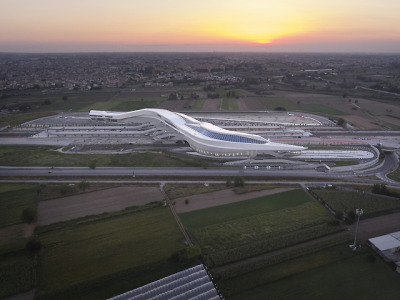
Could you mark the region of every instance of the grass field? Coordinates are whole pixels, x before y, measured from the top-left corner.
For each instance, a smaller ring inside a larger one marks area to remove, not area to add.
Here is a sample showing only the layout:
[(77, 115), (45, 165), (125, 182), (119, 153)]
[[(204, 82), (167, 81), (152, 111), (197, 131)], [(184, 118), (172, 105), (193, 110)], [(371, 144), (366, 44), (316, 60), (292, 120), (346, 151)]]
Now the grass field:
[(264, 105), (266, 110), (273, 110), (278, 107), (282, 107), (286, 109), (288, 111), (298, 111), (299, 107), (293, 103), (293, 102), (286, 98), (277, 96), (267, 96), (263, 98), (260, 98), (260, 102)]
[(132, 99), (128, 100), (122, 99), (116, 99), (115, 102), (116, 102), (113, 106), (109, 108), (109, 110), (116, 111), (130, 111), (137, 110), (145, 108), (157, 108), (165, 98), (147, 98), (143, 99)]
[[(380, 259), (375, 257), (369, 249), (362, 253), (357, 255), (350, 251), (347, 244), (341, 244), (307, 255), (249, 273), (230, 280), (226, 285), (233, 291), (231, 299), (265, 299), (266, 295), (271, 299), (372, 299), (398, 299), (400, 295), (400, 278), (383, 263)], [(244, 287), (241, 292), (235, 293), (236, 287)], [(376, 258), (375, 262), (370, 261), (371, 256)]]
[(292, 190), (281, 193), (216, 207), (180, 214), (181, 219), (194, 241), (202, 247), (205, 261), (211, 266), (217, 266), (244, 259), (310, 239), (315, 238), (343, 230), (341, 226), (328, 226), (327, 224), (332, 218), (320, 205), (310, 199), (308, 195), (302, 190)]
[(225, 223), (233, 221), (237, 219), (251, 217), (265, 213), (268, 213), (282, 209), (297, 206), (305, 203), (310, 202), (310, 197), (301, 190), (295, 190), (273, 195), (230, 204), (182, 214), (180, 216), (185, 225), (189, 228), (194, 229), (221, 223)]
[(96, 166), (115, 166), (126, 167), (130, 166), (153, 167), (178, 167), (201, 166), (205, 164), (203, 160), (195, 158), (182, 160), (177, 156), (167, 155), (162, 152), (128, 153), (130, 154), (67, 154), (54, 151), (58, 148), (47, 146), (4, 146), (0, 148), (0, 165), (7, 166), (89, 166), (89, 162), (93, 161)]
[(223, 98), (222, 105), (221, 105), (222, 110), (238, 110), (238, 106), (237, 103), (236, 98)]
[(173, 183), (169, 183), (164, 186), (164, 190), (167, 194), (170, 199), (174, 199), (193, 195), (207, 193), (224, 189), (227, 187), (223, 184), (210, 184), (206, 186), (203, 184), (186, 183), (186, 184)]
[(205, 100), (203, 99), (198, 99), (196, 100), (195, 100), (192, 106), (192, 110), (199, 111), (197, 110), (202, 110)]
[[(3, 114), (0, 119), (0, 127), (8, 125), (15, 126), (22, 123), (42, 117), (56, 114), (62, 111), (88, 111), (92, 109), (99, 110), (104, 110), (127, 111), (147, 108), (158, 107), (165, 98), (159, 97), (143, 97), (135, 96), (125, 97), (117, 92), (101, 92), (78, 93), (62, 94), (31, 95), (10, 97), (0, 101), (0, 104), (29, 104), (31, 108), (26, 112), (7, 114)], [(62, 100), (64, 95), (67, 96), (67, 100)]]
[(47, 112), (38, 112), (20, 113), (6, 114), (2, 114), (0, 118), (0, 127), (11, 126), (16, 126), (26, 122), (31, 121), (36, 119), (53, 115), (58, 114), (55, 112), (49, 111)]
[(341, 115), (346, 115), (348, 114), (344, 112), (327, 106), (322, 104), (301, 104), (299, 107), (302, 111), (311, 113), (315, 113), (320, 114), (332, 116)]
[[(238, 295), (238, 299), (251, 299), (252, 294), (248, 297), (242, 294), (264, 285), (266, 276), (273, 281), (284, 277), (279, 277), (282, 269), (275, 266), (285, 264), (289, 266), (292, 261), (308, 255), (307, 263), (301, 263), (301, 266), (313, 266), (316, 252), (331, 248), (352, 238), (341, 225), (334, 226), (329, 224), (333, 219), (321, 205), (311, 199), (303, 190), (298, 189), (281, 193), (201, 210), (185, 213), (179, 215), (186, 228), (194, 241), (202, 247), (204, 261), (208, 265), (222, 292), (227, 298)], [(345, 250), (352, 255), (347, 246)], [(264, 299), (266, 294), (262, 291)], [(332, 252), (337, 255), (337, 250)]]
[(316, 194), (326, 202), (334, 211), (341, 212), (346, 212), (355, 211), (355, 209), (359, 208), (363, 209), (364, 213), (364, 217), (373, 216), (379, 213), (391, 210), (400, 208), (400, 199), (393, 199), (373, 194), (359, 192), (355, 192), (334, 190), (313, 190)]
[(386, 176), (391, 179), (396, 181), (400, 181), (400, 166), (398, 169), (391, 173)]
[(4, 255), (0, 256), (0, 298), (2, 299), (7, 296), (10, 296), (14, 294), (23, 292), (28, 291), (35, 287), (36, 283), (36, 271), (34, 266), (35, 262), (33, 257), (28, 255), (27, 253), (18, 253), (5, 256)]
[[(39, 232), (39, 237), (45, 249), (40, 258), (38, 294), (40, 298), (58, 298), (67, 295), (84, 293), (86, 298), (97, 298), (90, 293), (95, 292), (99, 288), (104, 290), (103, 298), (123, 292), (125, 290), (116, 291), (111, 282), (128, 281), (131, 289), (160, 278), (166, 273), (170, 274), (176, 271), (176, 266), (172, 266), (168, 261), (170, 255), (183, 247), (181, 233), (169, 209), (165, 207), (158, 207), (139, 212), (129, 213), (88, 223), (63, 223), (42, 228)], [(128, 280), (126, 276), (130, 274), (137, 274)], [(108, 286), (102, 286), (103, 281), (107, 282)], [(158, 269), (163, 267), (169, 267), (165, 270)], [(93, 286), (99, 287), (93, 290)]]
[(2, 184), (0, 187), (0, 228), (3, 227), (19, 223), (21, 223), (21, 214), (24, 209), (28, 208), (36, 211), (37, 203), (37, 185), (29, 184)]

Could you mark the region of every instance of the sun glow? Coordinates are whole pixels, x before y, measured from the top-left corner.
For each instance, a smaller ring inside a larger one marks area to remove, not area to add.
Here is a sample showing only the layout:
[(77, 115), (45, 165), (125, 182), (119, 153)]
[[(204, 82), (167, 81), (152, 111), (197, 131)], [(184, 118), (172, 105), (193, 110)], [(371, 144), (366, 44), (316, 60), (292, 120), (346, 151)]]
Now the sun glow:
[(386, 49), (400, 49), (400, 20), (397, 13), (400, 9), (400, 0), (373, 0), (369, 1), (357, 0), (350, 1), (346, 0), (327, 1), (315, 0), (286, 0), (280, 1), (250, 0), (198, 0), (160, 0), (142, 1), (120, 0), (115, 5), (105, 0), (73, 0), (67, 1), (41, 0), (42, 6), (33, 1), (23, 0), (16, 1), (4, 0), (0, 2), (0, 10), (3, 14), (0, 20), (0, 51), (15, 49), (26, 51), (34, 44), (48, 52), (46, 45), (59, 44), (60, 51), (68, 45), (89, 45), (93, 51), (100, 51), (99, 45), (105, 45), (106, 49), (112, 49), (113, 44), (118, 51), (122, 47), (127, 50), (142, 50), (149, 46), (157, 50), (190, 48), (213, 51), (217, 49), (250, 49), (263, 50), (271, 46), (278, 46), (282, 49), (300, 50), (299, 45), (311, 45), (308, 49), (316, 50), (315, 45), (326, 44), (333, 50), (348, 49), (347, 44), (363, 43), (361, 50), (365, 50), (364, 44), (379, 45), (387, 44)]

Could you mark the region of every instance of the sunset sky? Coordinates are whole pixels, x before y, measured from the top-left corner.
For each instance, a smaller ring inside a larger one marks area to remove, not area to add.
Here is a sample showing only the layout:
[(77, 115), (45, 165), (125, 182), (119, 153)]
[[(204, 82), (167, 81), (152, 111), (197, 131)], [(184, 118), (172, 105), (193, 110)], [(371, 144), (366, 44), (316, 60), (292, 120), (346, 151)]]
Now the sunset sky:
[(241, 51), (274, 52), (278, 51), (299, 52), (381, 52), (400, 53), (400, 0), (212, 0), (67, 0), (0, 0), (0, 52), (60, 52), (151, 51)]

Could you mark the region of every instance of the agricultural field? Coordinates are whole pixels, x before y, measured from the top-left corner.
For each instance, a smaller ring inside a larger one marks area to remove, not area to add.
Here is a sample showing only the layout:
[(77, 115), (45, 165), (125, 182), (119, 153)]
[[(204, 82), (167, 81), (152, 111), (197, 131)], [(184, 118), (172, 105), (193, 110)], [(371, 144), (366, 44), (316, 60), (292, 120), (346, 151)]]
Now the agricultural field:
[(222, 288), (230, 292), (230, 299), (264, 299), (267, 294), (269, 299), (370, 299), (381, 299), (383, 294), (385, 299), (398, 299), (400, 295), (400, 278), (386, 266), (383, 261), (368, 249), (356, 254), (349, 250), (348, 245), (344, 243), (320, 250), (313, 253), (289, 260), (239, 276), (221, 284)]
[(7, 254), (2, 254), (2, 248), (0, 248), (0, 298), (2, 299), (7, 296), (10, 296), (17, 293), (25, 292), (30, 290), (36, 286), (36, 279), (35, 260), (33, 256), (28, 255), (28, 253), (23, 253)]
[(325, 190), (313, 190), (314, 193), (319, 197), (330, 207), (337, 212), (347, 212), (354, 211), (358, 208), (359, 209), (363, 209), (364, 213), (363, 218), (370, 217), (387, 212), (400, 208), (400, 199), (390, 198), (383, 196), (368, 193), (347, 191), (333, 190)]
[(183, 184), (177, 183), (168, 183), (164, 185), (164, 190), (170, 199), (173, 199), (206, 193), (208, 193), (220, 190), (226, 189), (226, 185), (222, 184), (212, 184), (206, 185), (202, 184), (188, 183)]
[(91, 215), (99, 215), (106, 212), (110, 212), (119, 211), (131, 207), (142, 206), (154, 202), (163, 201), (163, 195), (158, 187), (152, 187), (126, 186), (124, 187), (118, 187), (96, 191), (87, 192), (76, 195), (61, 198), (48, 201), (41, 201), (38, 206), (38, 214), (37, 223), (40, 225), (47, 225), (58, 222), (74, 219)]
[(224, 98), (222, 101), (221, 110), (238, 110), (237, 98)]
[(0, 185), (0, 228), (3, 227), (21, 223), (21, 214), (24, 209), (30, 209), (36, 212), (38, 192), (38, 185), (30, 184), (7, 184), (5, 185)]
[(161, 92), (145, 93), (131, 93), (109, 92), (106, 91), (102, 92), (75, 93), (59, 94), (15, 96), (0, 100), (0, 105), (17, 106), (23, 105), (29, 107), (23, 112), (8, 114), (3, 114), (0, 120), (0, 127), (9, 125), (13, 126), (42, 117), (56, 114), (60, 112), (73, 111), (87, 112), (91, 110), (105, 110), (126, 111), (152, 107), (157, 108), (166, 99), (161, 96)]
[(299, 106), (295, 104), (284, 96), (268, 96), (264, 97), (259, 99), (259, 100), (264, 106), (264, 110), (268, 110), (270, 111), (275, 109), (279, 107), (281, 107), (287, 110), (288, 111), (299, 111)]
[(301, 111), (312, 113), (325, 115), (332, 116), (338, 116), (347, 115), (344, 112), (334, 108), (321, 104), (300, 104), (299, 106)]
[(342, 231), (343, 227), (327, 225), (333, 219), (319, 204), (313, 201), (304, 191), (298, 189), (220, 206), (179, 214), (182, 221), (193, 239), (204, 251), (206, 261), (213, 267), (244, 259), (277, 249), (299, 243), (303, 241)]
[(291, 109), (296, 111), (303, 110), (307, 112), (324, 113), (331, 115), (336, 115), (338, 111), (342, 112), (341, 114), (346, 121), (361, 129), (374, 129), (391, 128), (397, 131), (400, 125), (400, 119), (396, 118), (400, 113), (400, 107), (395, 101), (388, 101), (372, 100), (356, 97), (347, 97), (330, 95), (307, 93), (300, 93), (281, 91), (275, 91), (276, 97), (282, 97), (292, 102), (293, 106), (297, 104), (297, 108)]
[(36, 212), (38, 195), (37, 191), (40, 186), (32, 184), (0, 184), (0, 284), (0, 298), (2, 299), (7, 296), (17, 293), (31, 290), (36, 284), (34, 257), (28, 254), (25, 250), (25, 245), (29, 239), (28, 236), (33, 234), (34, 224), (22, 224), (21, 214), (24, 209), (29, 209)]
[(106, 166), (125, 167), (130, 166), (153, 167), (196, 167), (204, 165), (204, 161), (198, 158), (184, 159), (180, 159), (178, 155), (174, 156), (170, 154), (166, 155), (162, 152), (128, 153), (130, 154), (70, 154), (58, 152), (56, 147), (46, 146), (2, 146), (0, 149), (0, 165), (7, 166), (79, 166), (83, 167), (88, 166), (90, 162), (94, 163), (96, 167)]
[(113, 296), (176, 272), (181, 267), (169, 261), (171, 254), (183, 248), (182, 236), (169, 208), (160, 206), (138, 211), (111, 214), (107, 217), (65, 222), (38, 228), (38, 235), (44, 248), (40, 255), (39, 264), (38, 287), (37, 295), (38, 299), (56, 299), (83, 297), (87, 299), (95, 299)]

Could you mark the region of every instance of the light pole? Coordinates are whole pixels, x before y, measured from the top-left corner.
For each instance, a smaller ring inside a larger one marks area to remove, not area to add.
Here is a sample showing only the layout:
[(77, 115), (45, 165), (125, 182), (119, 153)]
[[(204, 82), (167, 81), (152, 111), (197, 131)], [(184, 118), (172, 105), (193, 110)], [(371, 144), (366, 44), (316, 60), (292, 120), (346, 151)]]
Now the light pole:
[(354, 243), (351, 245), (350, 246), (353, 250), (354, 252), (356, 249), (356, 245), (358, 229), (359, 221), (360, 218), (363, 214), (363, 210), (361, 209), (356, 209), (357, 221), (355, 234)]

